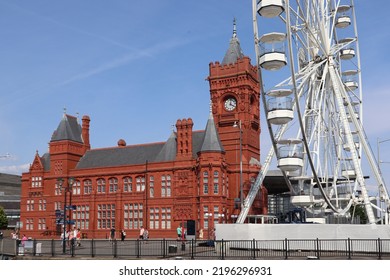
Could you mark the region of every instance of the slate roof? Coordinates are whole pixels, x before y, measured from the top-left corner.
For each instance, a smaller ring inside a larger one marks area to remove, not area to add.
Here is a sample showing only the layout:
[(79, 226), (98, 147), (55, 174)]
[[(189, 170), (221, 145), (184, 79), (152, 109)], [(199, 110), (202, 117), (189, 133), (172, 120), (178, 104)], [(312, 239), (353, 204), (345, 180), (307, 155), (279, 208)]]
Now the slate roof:
[[(96, 149), (89, 150), (80, 160), (76, 167), (78, 169), (105, 167), (110, 167), (128, 165), (144, 164), (147, 162), (161, 162), (174, 161), (176, 157), (177, 147), (176, 133), (172, 132), (168, 140), (164, 142), (147, 144)], [(193, 154), (193, 158), (197, 157), (198, 152), (207, 152), (209, 151), (224, 152), (224, 150), (217, 131), (211, 110), (205, 131), (194, 131), (192, 134)]]
[(51, 141), (71, 140), (76, 142), (83, 143), (82, 136), (82, 129), (79, 123), (78, 122), (76, 117), (65, 114), (64, 115), (58, 127), (54, 132), (52, 136)]
[(42, 163), (45, 171), (49, 171), (50, 169), (50, 155), (49, 153), (45, 153), (41, 158)]
[(218, 134), (216, 128), (212, 114), (210, 111), (210, 115), (207, 123), (203, 141), (200, 152), (212, 151), (215, 152), (224, 152), (224, 150)]
[(244, 56), (242, 49), (241, 49), (239, 40), (237, 36), (236, 28), (236, 24), (234, 20), (234, 22), (233, 35), (230, 41), (229, 47), (227, 51), (226, 52), (221, 64), (224, 65), (231, 64), (235, 63), (238, 59), (245, 57)]
[[(177, 147), (176, 133), (172, 132), (168, 140), (164, 142), (137, 145), (112, 147), (88, 150), (76, 165), (76, 169), (111, 167), (127, 165), (145, 164), (147, 162), (165, 162), (174, 161), (176, 157)], [(199, 131), (193, 131), (192, 136), (192, 142), (193, 158), (197, 157), (198, 152), (213, 151), (224, 152), (223, 148), (218, 135), (211, 112), (205, 130)], [(65, 114), (58, 127), (53, 134), (51, 141), (70, 140), (82, 143), (81, 128), (77, 121), (77, 118)], [(41, 158), (42, 163), (45, 171), (50, 170), (50, 153), (45, 153)]]
[(168, 140), (164, 145), (158, 154), (155, 159), (156, 162), (160, 162), (173, 161), (175, 158), (177, 147), (176, 135), (173, 131)]
[(119, 166), (124, 165), (145, 164), (146, 161), (153, 162), (156, 157), (163, 147), (165, 143), (151, 143), (153, 144), (136, 145), (132, 146), (118, 147), (106, 148), (89, 150), (80, 160), (76, 167), (76, 169), (90, 168)]
[[(89, 150), (80, 160), (75, 169), (107, 167), (112, 167), (116, 166), (129, 165), (144, 164), (147, 162), (156, 162), (173, 161), (176, 157), (176, 134), (172, 133), (167, 142), (154, 143), (121, 147), (115, 147)], [(203, 140), (204, 131), (193, 132), (193, 150), (200, 146), (199, 139)], [(199, 149), (198, 148), (194, 154), (194, 156)]]

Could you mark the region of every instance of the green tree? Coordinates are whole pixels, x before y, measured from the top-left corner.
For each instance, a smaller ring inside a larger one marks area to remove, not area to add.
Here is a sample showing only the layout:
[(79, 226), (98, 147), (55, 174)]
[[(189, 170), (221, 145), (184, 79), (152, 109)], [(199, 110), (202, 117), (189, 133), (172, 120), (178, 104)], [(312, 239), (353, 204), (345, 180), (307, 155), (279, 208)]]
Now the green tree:
[(364, 205), (359, 204), (361, 205), (356, 205), (351, 207), (350, 210), (351, 216), (353, 213), (355, 217), (360, 217), (360, 223), (362, 224), (366, 224), (368, 220), (368, 218)]
[(4, 210), (0, 205), (0, 229), (5, 229), (8, 225), (8, 220)]

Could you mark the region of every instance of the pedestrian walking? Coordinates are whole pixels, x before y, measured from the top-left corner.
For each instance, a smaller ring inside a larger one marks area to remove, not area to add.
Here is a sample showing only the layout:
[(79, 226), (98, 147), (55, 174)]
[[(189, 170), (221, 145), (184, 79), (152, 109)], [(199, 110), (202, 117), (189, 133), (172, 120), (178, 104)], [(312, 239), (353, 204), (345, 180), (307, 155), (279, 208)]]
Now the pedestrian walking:
[(199, 231), (199, 239), (202, 240), (203, 240), (203, 231), (202, 227)]
[(126, 237), (126, 233), (122, 228), (121, 233), (121, 240), (123, 243)]
[(74, 231), (71, 230), (69, 233), (69, 237), (71, 249), (72, 248), (75, 246), (75, 240)]
[(81, 232), (79, 227), (77, 230), (76, 239), (76, 243), (79, 248), (81, 245)]
[(66, 229), (64, 233), (63, 231), (61, 234), (61, 245), (63, 248), (66, 244), (68, 233), (68, 232)]
[(115, 229), (113, 226), (110, 230), (109, 241), (112, 242), (113, 242), (113, 241), (115, 238)]
[(25, 244), (25, 243), (28, 239), (24, 233), (23, 236), (21, 240), (21, 243), (24, 248)]
[(143, 226), (141, 226), (139, 234), (139, 239), (143, 239), (144, 237), (144, 232), (145, 230)]
[(177, 240), (180, 240), (182, 237), (182, 229), (180, 225), (177, 227)]
[(149, 233), (147, 229), (145, 227), (143, 234), (143, 238), (146, 242), (147, 241), (149, 237)]
[(72, 233), (72, 241), (71, 239), (72, 247), (73, 247), (77, 245), (77, 240), (78, 230), (74, 225)]

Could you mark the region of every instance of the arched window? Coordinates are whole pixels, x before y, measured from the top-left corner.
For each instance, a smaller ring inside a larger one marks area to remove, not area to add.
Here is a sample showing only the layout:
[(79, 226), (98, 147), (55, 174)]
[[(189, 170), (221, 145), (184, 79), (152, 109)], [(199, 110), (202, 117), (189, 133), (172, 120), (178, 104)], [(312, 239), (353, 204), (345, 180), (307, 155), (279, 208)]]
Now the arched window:
[(123, 191), (126, 192), (132, 192), (133, 190), (133, 188), (132, 177), (124, 177), (123, 180)]
[(72, 188), (72, 194), (74, 195), (78, 195), (82, 192), (81, 191), (80, 181), (77, 180), (73, 183)]
[(109, 191), (110, 193), (115, 192), (117, 192), (118, 188), (118, 179), (114, 177), (112, 178), (110, 178), (109, 181)]
[(83, 183), (84, 194), (91, 194), (92, 192), (92, 181), (88, 179), (89, 180), (84, 180)]
[(137, 192), (144, 191), (145, 189), (145, 177), (143, 176), (140, 176), (136, 177), (136, 190)]
[(101, 178), (97, 180), (97, 192), (100, 193), (105, 193), (106, 191), (106, 189), (105, 180)]

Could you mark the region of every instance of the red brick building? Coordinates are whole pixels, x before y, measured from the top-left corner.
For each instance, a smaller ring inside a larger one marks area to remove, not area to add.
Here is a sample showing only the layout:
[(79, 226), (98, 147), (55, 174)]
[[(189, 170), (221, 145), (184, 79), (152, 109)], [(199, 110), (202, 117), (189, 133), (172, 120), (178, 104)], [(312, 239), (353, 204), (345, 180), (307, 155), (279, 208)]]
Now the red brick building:
[[(35, 238), (42, 238), (46, 232), (59, 233), (62, 227), (61, 213), (66, 205), (74, 205), (74, 209), (66, 209), (67, 219), (90, 238), (106, 238), (112, 226), (117, 230), (125, 229), (129, 238), (137, 238), (140, 226), (148, 228), (151, 237), (176, 237), (176, 228), (184, 221), (194, 220), (197, 230), (212, 228), (215, 223), (232, 223), (239, 212), (240, 200), (240, 178), (242, 182), (244, 196), (248, 191), (260, 168), (260, 131), (259, 86), (256, 66), (252, 66), (249, 58), (243, 55), (235, 30), (229, 46), (222, 62), (210, 63), (208, 80), (210, 85), (211, 108), (205, 130), (194, 131), (192, 118), (176, 120), (176, 129), (165, 142), (127, 146), (124, 140), (119, 140), (116, 147), (92, 149), (89, 138), (90, 120), (89, 116), (83, 116), (80, 124), (76, 117), (65, 114), (53, 134), (49, 144), (49, 152), (42, 155), (36, 154), (28, 173), (22, 174), (21, 211), (22, 233)], [(263, 188), (262, 197), (258, 197), (252, 207), (251, 214), (267, 214), (267, 191)]]

